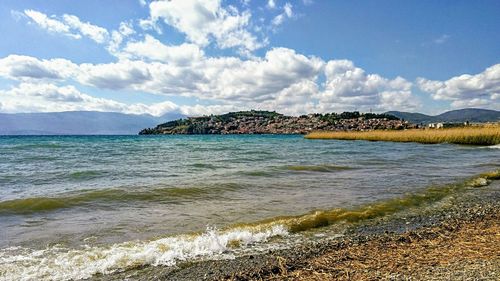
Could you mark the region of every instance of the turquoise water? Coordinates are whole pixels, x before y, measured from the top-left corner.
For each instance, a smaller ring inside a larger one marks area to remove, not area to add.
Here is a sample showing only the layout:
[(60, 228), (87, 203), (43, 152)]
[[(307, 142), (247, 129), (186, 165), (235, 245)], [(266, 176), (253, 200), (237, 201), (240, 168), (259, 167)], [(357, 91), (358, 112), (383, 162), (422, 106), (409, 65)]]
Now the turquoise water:
[[(207, 136), (70, 136), (0, 137), (0, 280), (11, 280), (23, 275), (38, 279), (62, 279), (88, 277), (97, 272), (107, 273), (144, 264), (173, 265), (177, 260), (228, 253), (227, 241), (240, 240), (250, 245), (267, 241), (270, 237), (290, 235), (290, 229), (276, 224), (269, 228), (235, 230), (235, 226), (285, 216), (301, 215), (316, 210), (345, 209), (418, 192), (425, 188), (459, 181), (486, 171), (500, 168), (499, 148), (462, 146), (445, 144), (435, 145), (360, 141), (306, 140), (302, 136), (258, 135)], [(57, 261), (75, 266), (75, 255), (81, 264), (71, 271), (67, 267), (53, 266)]]

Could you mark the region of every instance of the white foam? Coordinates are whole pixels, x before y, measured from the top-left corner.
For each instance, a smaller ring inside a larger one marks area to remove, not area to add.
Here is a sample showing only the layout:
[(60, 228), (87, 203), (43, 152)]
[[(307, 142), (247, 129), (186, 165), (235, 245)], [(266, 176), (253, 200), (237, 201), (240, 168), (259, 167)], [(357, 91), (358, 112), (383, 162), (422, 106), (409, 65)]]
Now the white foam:
[(225, 232), (221, 232), (214, 229), (209, 229), (201, 235), (193, 237), (183, 236), (164, 238), (147, 242), (141, 241), (121, 243), (106, 247), (91, 247), (87, 246), (80, 249), (70, 249), (59, 247), (52, 247), (42, 250), (34, 250), (18, 247), (7, 248), (0, 251), (0, 280), (63, 280), (88, 278), (97, 273), (107, 274), (144, 265), (159, 265), (170, 266), (179, 261), (190, 260), (203, 257), (211, 257), (215, 258), (219, 255), (229, 252), (230, 243), (236, 241), (243, 246), (254, 243), (263, 242), (274, 236), (284, 236), (289, 234), (284, 226), (276, 225), (266, 230), (258, 231), (242, 228)]
[(498, 149), (500, 149), (500, 144), (495, 145), (487, 146), (487, 148)]

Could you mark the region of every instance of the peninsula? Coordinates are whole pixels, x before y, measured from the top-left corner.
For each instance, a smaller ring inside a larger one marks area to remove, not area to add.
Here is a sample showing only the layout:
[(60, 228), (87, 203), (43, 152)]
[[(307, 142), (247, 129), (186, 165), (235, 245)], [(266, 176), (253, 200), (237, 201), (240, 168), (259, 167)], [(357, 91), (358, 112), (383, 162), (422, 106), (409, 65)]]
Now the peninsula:
[(397, 130), (413, 127), (415, 125), (389, 114), (382, 114), (351, 112), (303, 115), (298, 117), (292, 116), (287, 116), (276, 112), (251, 110), (251, 111), (230, 112), (226, 114), (184, 118), (164, 123), (152, 128), (143, 129), (139, 134), (141, 135), (158, 134), (306, 134), (315, 131), (357, 131), (382, 130), (386, 129)]

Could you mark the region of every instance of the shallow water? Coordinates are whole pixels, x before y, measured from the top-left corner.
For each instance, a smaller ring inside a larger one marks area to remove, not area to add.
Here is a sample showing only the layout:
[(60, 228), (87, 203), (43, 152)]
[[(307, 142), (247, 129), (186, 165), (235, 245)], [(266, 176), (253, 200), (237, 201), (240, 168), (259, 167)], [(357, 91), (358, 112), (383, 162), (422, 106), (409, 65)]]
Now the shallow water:
[[(223, 136), (208, 135), (204, 136), (70, 136), (0, 137), (0, 250), (0, 280), (23, 276), (34, 278), (61, 279), (87, 277), (97, 272), (110, 272), (143, 264), (172, 264), (179, 260), (227, 253), (228, 245), (236, 241), (238, 246), (265, 241), (274, 236), (288, 235), (302, 228), (293, 226), (312, 210), (324, 210), (313, 225), (345, 220), (346, 209), (355, 209), (378, 202), (393, 202), (392, 198), (425, 192), (432, 186), (443, 186), (500, 167), (499, 149), (442, 144), (438, 145), (357, 141), (307, 140), (300, 136), (253, 135)], [(282, 224), (274, 223), (270, 227), (256, 226), (255, 222), (278, 221), (283, 217), (299, 216)], [(412, 196), (409, 204), (420, 202), (420, 197)], [(208, 226), (223, 229), (205, 231)], [(398, 210), (393, 205), (381, 207)]]

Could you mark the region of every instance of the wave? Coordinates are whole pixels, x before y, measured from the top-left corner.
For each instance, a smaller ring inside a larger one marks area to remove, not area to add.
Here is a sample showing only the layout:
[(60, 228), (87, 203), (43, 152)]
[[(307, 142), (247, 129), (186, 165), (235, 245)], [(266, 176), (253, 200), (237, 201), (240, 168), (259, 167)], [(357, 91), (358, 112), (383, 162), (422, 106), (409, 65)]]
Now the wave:
[(73, 172), (69, 174), (68, 175), (69, 178), (74, 180), (81, 181), (97, 178), (105, 174), (104, 172), (100, 171), (91, 170), (87, 170), (85, 171), (81, 171)]
[(192, 164), (189, 166), (196, 168), (203, 169), (207, 169), (214, 170), (222, 167), (217, 166), (212, 164), (204, 163), (194, 163), (196, 164)]
[(10, 147), (11, 150), (23, 150), (42, 149), (58, 149), (67, 147), (69, 146), (58, 143), (46, 143), (40, 142), (42, 143), (31, 143), (15, 145)]
[(213, 186), (193, 187), (170, 187), (146, 189), (122, 189), (114, 188), (95, 190), (86, 190), (61, 194), (55, 197), (35, 197), (9, 200), (0, 202), (0, 215), (5, 214), (30, 214), (40, 212), (44, 212), (67, 208), (89, 205), (95, 203), (104, 203), (137, 202), (143, 201), (152, 202), (164, 202), (179, 203), (183, 200), (208, 199), (219, 197), (222, 192), (235, 190), (240, 188), (240, 185), (232, 183), (218, 184)]
[(255, 177), (272, 177), (284, 172), (284, 171), (289, 172), (304, 172), (331, 173), (341, 171), (354, 169), (353, 167), (334, 165), (324, 164), (326, 165), (288, 165), (279, 167), (275, 167), (267, 170), (261, 170), (241, 171), (237, 173), (240, 175)]
[(303, 172), (334, 172), (353, 169), (353, 167), (344, 166), (336, 165), (324, 164), (326, 165), (294, 165), (284, 166), (283, 169), (292, 171)]
[(417, 207), (439, 201), (448, 196), (466, 189), (488, 185), (491, 181), (500, 179), (500, 169), (473, 177), (463, 182), (437, 187), (430, 187), (420, 192), (351, 209), (340, 209), (320, 210), (297, 216), (278, 217), (249, 224), (234, 225), (222, 230), (210, 228), (202, 234), (182, 235), (147, 241), (133, 241), (105, 246), (86, 246), (76, 249), (71, 249), (55, 246), (40, 250), (16, 247), (0, 250), (0, 280), (64, 280), (89, 278), (96, 274), (108, 274), (151, 265), (173, 266), (180, 261), (192, 261), (197, 259), (206, 258), (214, 259), (231, 257), (236, 253), (238, 248), (243, 248), (265, 242), (274, 237), (287, 236), (291, 234), (329, 225), (343, 221), (353, 223), (368, 219), (389, 215), (405, 209)]
[(318, 210), (305, 214), (297, 216), (286, 216), (269, 219), (249, 224), (242, 224), (239, 226), (253, 226), (268, 227), (274, 225), (284, 225), (292, 233), (299, 232), (330, 225), (340, 222), (344, 222), (353, 223), (369, 219), (386, 216), (407, 209), (417, 207), (435, 202), (441, 200), (450, 195), (470, 187), (479, 187), (488, 185), (491, 181), (500, 179), (500, 169), (495, 171), (484, 173), (460, 183), (451, 184), (443, 186), (429, 187), (422, 191), (404, 196), (361, 206), (353, 209), (344, 209), (338, 208), (327, 210)]
[(167, 266), (175, 265), (179, 261), (193, 260), (205, 257), (213, 257), (231, 254), (231, 248), (238, 246), (247, 246), (252, 244), (264, 242), (273, 237), (288, 235), (287, 230), (281, 226), (274, 226), (268, 229), (261, 231), (250, 228), (241, 228), (228, 231), (219, 231), (215, 229), (209, 229), (201, 235), (186, 235), (171, 237), (150, 241), (139, 241), (116, 244), (106, 247), (84, 247), (80, 249), (70, 249), (58, 247), (52, 247), (42, 250), (33, 250), (25, 248), (8, 248), (0, 251), (0, 280), (75, 280), (89, 278), (96, 274), (107, 274), (150, 265), (156, 266), (160, 265)]
[(246, 171), (238, 172), (239, 175), (255, 177), (271, 177), (275, 175), (273, 173), (259, 170), (255, 171)]

